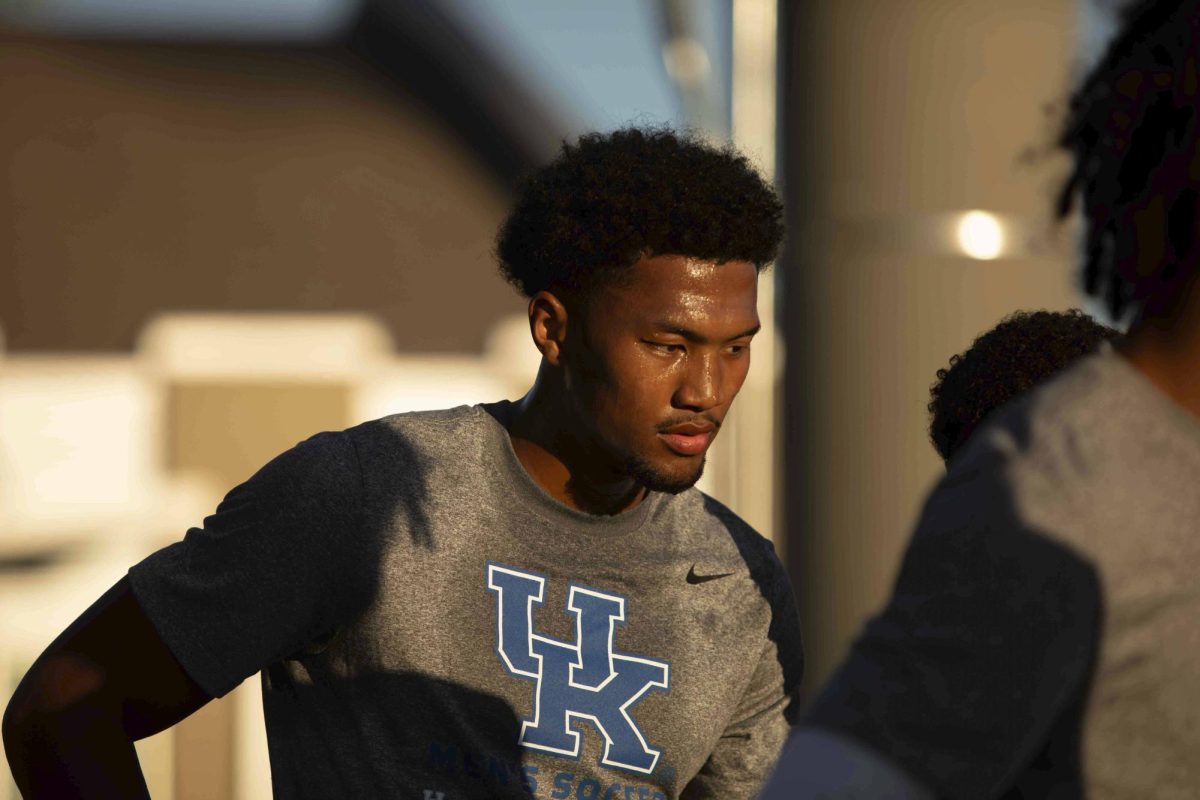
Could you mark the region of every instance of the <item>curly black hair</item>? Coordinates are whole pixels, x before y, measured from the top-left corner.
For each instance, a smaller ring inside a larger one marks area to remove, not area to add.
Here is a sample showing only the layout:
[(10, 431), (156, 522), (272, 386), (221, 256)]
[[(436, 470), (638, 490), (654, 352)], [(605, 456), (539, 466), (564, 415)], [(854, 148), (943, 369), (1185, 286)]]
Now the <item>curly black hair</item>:
[(502, 275), (528, 298), (544, 289), (561, 288), (586, 291), (599, 278), (619, 278), (621, 272), (646, 255), (683, 255), (720, 263), (736, 260), (752, 262), (760, 271), (774, 259), (783, 234), (782, 207), (777, 195), (741, 154), (729, 147), (715, 147), (694, 136), (663, 129), (626, 128), (607, 134), (585, 134), (574, 144), (564, 143), (558, 159), (524, 179), (512, 212), (497, 233), (496, 253)]
[(1102, 341), (1112, 340), (1120, 335), (1118, 331), (1100, 324), (1077, 308), (1063, 312), (1038, 311), (1013, 313), (990, 330), (976, 338), (968, 350), (950, 358), (948, 367), (936, 371), (937, 381), (931, 388), (929, 436), (938, 453), (945, 462), (963, 445), (983, 419), (994, 410), (1073, 363), (1076, 359), (1095, 351)]
[(1192, 250), (1198, 198), (1197, 179), (1188, 177), (1197, 139), (1197, 105), (1200, 95), (1197, 79), (1197, 59), (1200, 55), (1200, 3), (1195, 0), (1139, 0), (1124, 8), (1119, 32), (1073, 94), (1057, 144), (1072, 154), (1075, 166), (1059, 194), (1057, 212), (1060, 219), (1068, 216), (1078, 196), (1086, 225), (1083, 246), (1083, 281), (1086, 292), (1103, 300), (1114, 320), (1183, 276), (1180, 267)]

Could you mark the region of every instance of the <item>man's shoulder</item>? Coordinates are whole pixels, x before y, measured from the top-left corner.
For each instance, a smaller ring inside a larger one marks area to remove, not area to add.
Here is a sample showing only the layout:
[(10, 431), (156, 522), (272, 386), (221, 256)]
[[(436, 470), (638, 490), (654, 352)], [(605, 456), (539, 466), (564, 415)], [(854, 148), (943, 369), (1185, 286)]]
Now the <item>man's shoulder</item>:
[(465, 448), (478, 448), (484, 439), (498, 423), (487, 413), (484, 405), (464, 406), (445, 409), (402, 412), (363, 422), (347, 429), (342, 433), (352, 442), (364, 460), (390, 459), (397, 450), (412, 454), (421, 453), (423, 458), (456, 457), (462, 455)]
[(912, 573), (926, 577), (933, 571), (944, 570), (994, 582), (1000, 564), (1019, 564), (1027, 576), (1050, 564), (1059, 575), (1074, 575), (1080, 585), (1086, 584), (1119, 539), (1126, 538), (1123, 526), (1114, 524), (1126, 511), (1120, 507), (1128, 503), (1130, 470), (1141, 459), (1140, 446), (1130, 436), (1130, 425), (1128, 376), (1111, 374), (1110, 370), (1127, 368), (1103, 361), (1112, 355), (1091, 357), (1004, 408), (979, 429), (948, 466), (946, 473), (928, 496), (905, 557)]
[(315, 433), (280, 454), (272, 463), (281, 462), (291, 465), (306, 464), (328, 468), (342, 466), (358, 468), (358, 462), (375, 454), (394, 452), (398, 444), (410, 448), (425, 443), (437, 443), (443, 447), (454, 447), (456, 439), (477, 434), (486, 424), (483, 420), (485, 413), (482, 406), (461, 406), (449, 409), (398, 413), (362, 422), (341, 430), (328, 430)]
[(691, 524), (692, 529), (699, 529), (704, 536), (718, 535), (722, 537), (735, 536), (739, 538), (745, 538), (765, 540), (753, 527), (725, 504), (696, 487), (692, 487), (676, 495), (665, 496), (657, 508), (657, 514), (676, 524), (681, 524), (685, 521)]
[(779, 563), (773, 544), (736, 513), (723, 503), (694, 487), (662, 504), (662, 510), (669, 518), (663, 521), (679, 530), (686, 539), (685, 546), (699, 558), (711, 561), (714, 565), (723, 561), (740, 561), (753, 572), (765, 569), (775, 571)]
[(1090, 502), (1088, 498), (1098, 481), (1103, 481), (1104, 468), (1126, 448), (1122, 429), (1137, 417), (1136, 400), (1130, 400), (1129, 378), (1121, 373), (1128, 368), (1112, 363), (1117, 356), (1107, 352), (1089, 357), (992, 414), (947, 466), (947, 472), (934, 494), (953, 498), (965, 515), (986, 508), (994, 515), (996, 505), (1022, 508), (1047, 504), (1067, 509), (1077, 502)]
[(349, 428), (345, 432), (357, 437), (367, 438), (385, 436), (390, 432), (418, 435), (426, 433), (433, 435), (443, 435), (447, 432), (457, 429), (476, 427), (483, 424), (486, 413), (484, 405), (461, 405), (453, 408), (399, 412), (363, 422)]
[(932, 499), (957, 508), (959, 516), (977, 516), (983, 508), (995, 518), (997, 508), (1010, 510), (1013, 515), (1047, 531), (1066, 532), (1082, 526), (1086, 520), (1099, 521), (1136, 485), (1167, 479), (1182, 463), (1200, 464), (1200, 427), (1188, 420), (1116, 354), (1110, 351), (1090, 356), (998, 412), (982, 426), (950, 464)]
[(1010, 468), (1021, 473), (1054, 472), (1080, 479), (1096, 476), (1095, 465), (1145, 454), (1147, 439), (1161, 436), (1185, 438), (1200, 443), (1200, 428), (1110, 347), (1101, 352), (1087, 357), (994, 413), (964, 447), (960, 456), (952, 460), (949, 472), (962, 467), (971, 469), (971, 463), (1000, 457)]
[(971, 462), (986, 461), (999, 457), (1007, 463), (1025, 463), (1035, 465), (1042, 460), (1053, 460), (1062, 448), (1063, 442), (1077, 436), (1079, 430), (1091, 424), (1096, 417), (1103, 415), (1112, 380), (1110, 373), (1112, 367), (1097, 356), (1091, 356), (1074, 365), (1040, 386), (1034, 388), (992, 413), (948, 465), (948, 472), (970, 467)]

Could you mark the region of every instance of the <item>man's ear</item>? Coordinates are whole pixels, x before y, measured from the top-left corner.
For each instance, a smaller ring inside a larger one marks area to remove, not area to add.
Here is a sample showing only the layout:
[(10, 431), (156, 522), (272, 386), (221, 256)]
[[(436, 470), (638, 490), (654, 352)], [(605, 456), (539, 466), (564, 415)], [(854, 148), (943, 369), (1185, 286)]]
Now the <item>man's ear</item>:
[(568, 312), (562, 300), (555, 294), (549, 291), (543, 290), (534, 295), (530, 300), (528, 308), (531, 334), (535, 344), (545, 360), (552, 366), (560, 366), (567, 335)]

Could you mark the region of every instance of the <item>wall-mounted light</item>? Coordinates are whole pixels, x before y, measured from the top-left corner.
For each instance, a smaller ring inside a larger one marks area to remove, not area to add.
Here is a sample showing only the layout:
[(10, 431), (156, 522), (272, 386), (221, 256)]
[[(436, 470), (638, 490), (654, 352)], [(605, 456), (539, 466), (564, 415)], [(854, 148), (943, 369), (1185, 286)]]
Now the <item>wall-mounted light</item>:
[(804, 235), (816, 236), (831, 235), (843, 242), (852, 242), (856, 251), (865, 254), (918, 254), (967, 260), (1055, 259), (1065, 264), (1073, 263), (1077, 256), (1072, 224), (1056, 224), (1049, 214), (1039, 217), (976, 209), (946, 211), (932, 211), (891, 215), (840, 217), (829, 221), (832, 233), (823, 233), (819, 223)]
[(963, 253), (972, 258), (983, 260), (991, 260), (1001, 255), (1005, 248), (1007, 238), (1002, 221), (995, 215), (981, 210), (972, 210), (961, 215), (956, 225), (956, 240)]

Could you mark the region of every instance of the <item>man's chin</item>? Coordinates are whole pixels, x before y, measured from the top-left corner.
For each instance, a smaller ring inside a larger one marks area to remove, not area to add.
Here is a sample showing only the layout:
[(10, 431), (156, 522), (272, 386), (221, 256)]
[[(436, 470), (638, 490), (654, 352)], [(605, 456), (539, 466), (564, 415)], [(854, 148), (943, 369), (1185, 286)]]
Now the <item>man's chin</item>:
[(628, 472), (639, 484), (652, 491), (670, 494), (678, 494), (692, 487), (699, 480), (703, 473), (706, 457), (702, 456), (695, 467), (689, 473), (670, 472), (657, 467), (646, 461), (636, 457), (631, 457), (627, 463)]

